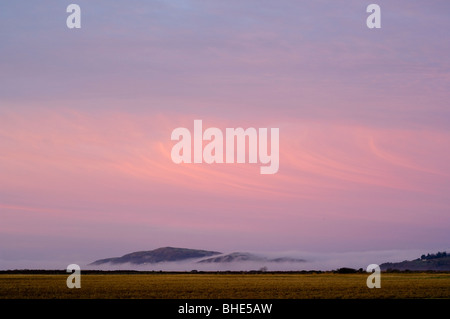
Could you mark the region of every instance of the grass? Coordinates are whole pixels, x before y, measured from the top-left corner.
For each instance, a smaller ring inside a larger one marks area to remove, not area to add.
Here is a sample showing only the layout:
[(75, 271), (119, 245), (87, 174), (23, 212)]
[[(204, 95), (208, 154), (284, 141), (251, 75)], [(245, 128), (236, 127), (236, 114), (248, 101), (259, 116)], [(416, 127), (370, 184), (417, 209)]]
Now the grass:
[(178, 274), (165, 273), (143, 274), (81, 274), (81, 289), (70, 289), (65, 285), (68, 275), (56, 274), (0, 274), (0, 299), (11, 298), (15, 299), (24, 298), (43, 299), (66, 298), (76, 299), (135, 298), (158, 299), (297, 299), (323, 298), (330, 299), (345, 298), (450, 298), (450, 273), (381, 273), (381, 289), (369, 289), (366, 285), (367, 274), (338, 274), (330, 273), (308, 274), (285, 274), (281, 273), (271, 274), (218, 274), (204, 273), (192, 274), (188, 273)]

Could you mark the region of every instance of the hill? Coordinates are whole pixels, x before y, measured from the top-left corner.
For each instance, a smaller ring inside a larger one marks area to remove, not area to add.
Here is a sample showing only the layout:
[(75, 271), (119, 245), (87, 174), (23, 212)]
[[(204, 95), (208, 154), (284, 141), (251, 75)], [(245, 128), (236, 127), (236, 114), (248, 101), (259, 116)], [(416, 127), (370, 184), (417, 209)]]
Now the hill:
[(266, 262), (274, 262), (278, 263), (283, 262), (302, 262), (306, 261), (302, 259), (297, 259), (289, 257), (282, 257), (271, 259), (261, 256), (255, 255), (250, 253), (242, 252), (235, 252), (228, 254), (209, 258), (198, 261), (198, 263), (228, 263), (235, 262), (250, 261), (261, 262), (259, 261)]
[(234, 252), (229, 254), (209, 258), (198, 261), (200, 263), (228, 263), (233, 262), (252, 261), (263, 261), (267, 260), (263, 257), (262, 257), (248, 253), (238, 252)]
[(140, 251), (127, 254), (121, 257), (109, 258), (97, 260), (89, 265), (100, 265), (109, 263), (112, 264), (122, 264), (126, 263), (137, 264), (151, 264), (155, 263), (166, 262), (181, 261), (191, 259), (203, 258), (212, 256), (222, 254), (221, 252), (192, 249), (182, 248), (167, 247), (164, 247), (153, 250), (147, 251)]
[(436, 271), (450, 271), (450, 256), (445, 252), (439, 252), (436, 254), (428, 254), (427, 256), (423, 255), (419, 258), (411, 261), (406, 260), (401, 262), (393, 263), (384, 263), (380, 265), (381, 270), (385, 271), (394, 270), (398, 270), (402, 271), (406, 270), (417, 271), (425, 271), (429, 270)]

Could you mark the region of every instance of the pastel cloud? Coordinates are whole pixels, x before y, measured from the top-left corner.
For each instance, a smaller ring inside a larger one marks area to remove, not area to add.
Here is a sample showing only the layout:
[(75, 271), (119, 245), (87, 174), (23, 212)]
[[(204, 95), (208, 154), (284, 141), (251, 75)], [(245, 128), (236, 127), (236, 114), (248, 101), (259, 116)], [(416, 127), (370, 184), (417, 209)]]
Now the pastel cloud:
[[(59, 112), (29, 112), (25, 117), (12, 111), (3, 112), (0, 131), (2, 152), (0, 170), (4, 178), (0, 184), (2, 193), (3, 231), (26, 233), (49, 231), (57, 224), (70, 219), (79, 225), (100, 223), (105, 220), (115, 224), (144, 225), (178, 229), (213, 229), (232, 232), (238, 229), (259, 233), (263, 230), (272, 232), (275, 220), (281, 233), (300, 223), (304, 232), (297, 239), (313, 236), (307, 229), (307, 225), (317, 225), (317, 218), (362, 223), (366, 220), (378, 222), (400, 223), (404, 220), (415, 227), (431, 227), (439, 220), (439, 227), (448, 227), (445, 194), (449, 191), (450, 155), (445, 147), (450, 141), (450, 134), (440, 131), (421, 131), (364, 127), (333, 122), (321, 123), (289, 119), (279, 122), (281, 137), (280, 171), (273, 176), (259, 175), (259, 164), (174, 164), (169, 157), (173, 143), (170, 139), (171, 130), (179, 126), (192, 128), (194, 118), (186, 115), (170, 118), (160, 114), (144, 117), (114, 112), (85, 113), (68, 110)], [(213, 126), (221, 128), (238, 126), (217, 118), (204, 118), (205, 126)], [(271, 120), (260, 118), (261, 127), (271, 127)], [(21, 225), (24, 217), (33, 222), (28, 229)], [(36, 229), (32, 227), (37, 222), (46, 226)], [(66, 226), (69, 233), (77, 228)]]

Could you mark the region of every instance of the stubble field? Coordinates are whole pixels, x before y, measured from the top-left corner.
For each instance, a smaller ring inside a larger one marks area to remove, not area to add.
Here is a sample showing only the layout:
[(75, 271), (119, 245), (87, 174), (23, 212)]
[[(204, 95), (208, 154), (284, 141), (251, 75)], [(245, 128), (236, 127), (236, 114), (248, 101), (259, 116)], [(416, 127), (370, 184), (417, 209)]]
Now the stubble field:
[(298, 274), (267, 273), (257, 274), (219, 274), (203, 273), (193, 274), (187, 273), (115, 274), (81, 274), (81, 289), (70, 289), (65, 285), (68, 275), (56, 274), (0, 274), (0, 299), (12, 298), (17, 299), (50, 299), (59, 298), (82, 299), (136, 298), (155, 299), (300, 299), (323, 298), (330, 299), (345, 298), (450, 298), (450, 273), (381, 273), (381, 288), (369, 289), (366, 285), (367, 274), (336, 274), (332, 273)]

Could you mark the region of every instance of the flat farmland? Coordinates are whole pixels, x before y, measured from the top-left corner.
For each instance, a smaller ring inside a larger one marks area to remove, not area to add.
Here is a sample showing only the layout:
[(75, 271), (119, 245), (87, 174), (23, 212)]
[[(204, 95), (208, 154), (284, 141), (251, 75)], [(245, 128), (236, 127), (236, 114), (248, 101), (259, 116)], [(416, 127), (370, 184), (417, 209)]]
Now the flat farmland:
[(66, 280), (69, 275), (57, 274), (0, 274), (0, 299), (53, 299), (57, 298), (82, 299), (107, 299), (111, 298), (138, 299), (292, 299), (301, 299), (322, 298), (326, 299), (379, 298), (387, 299), (396, 298), (450, 298), (450, 273), (381, 273), (381, 288), (368, 289), (366, 285), (366, 280), (369, 274), (360, 273), (352, 274), (319, 273), (313, 274), (283, 273), (261, 273), (257, 274), (233, 273), (229, 274), (219, 273), (174, 273), (116, 274), (112, 273), (98, 274), (85, 274), (81, 273), (81, 288), (68, 289), (66, 285)]

